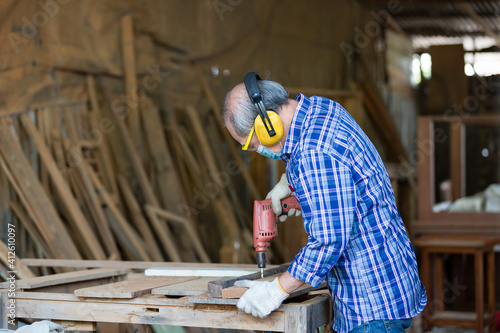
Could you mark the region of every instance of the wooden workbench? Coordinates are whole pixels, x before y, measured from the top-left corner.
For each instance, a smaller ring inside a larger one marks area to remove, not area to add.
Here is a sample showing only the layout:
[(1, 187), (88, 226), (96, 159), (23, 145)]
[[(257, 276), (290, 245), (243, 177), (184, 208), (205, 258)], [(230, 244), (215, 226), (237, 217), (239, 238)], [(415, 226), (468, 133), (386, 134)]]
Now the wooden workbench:
[[(224, 279), (228, 277), (208, 277), (186, 276), (153, 277), (144, 275), (144, 267), (169, 267), (182, 271), (182, 266), (205, 271), (232, 270), (256, 272), (255, 266), (243, 265), (160, 263), (144, 263), (93, 261), (73, 261), (61, 260), (59, 264), (70, 263), (72, 267), (102, 267), (16, 281), (16, 292), (9, 296), (8, 283), (0, 284), (0, 289), (2, 314), (1, 327), (14, 329), (8, 325), (9, 315), (8, 305), (15, 300), (15, 319), (26, 318), (33, 320), (41, 320), (46, 319), (58, 322), (69, 323), (79, 329), (93, 330), (97, 322), (165, 325), (229, 329), (254, 330), (285, 332), (313, 332), (316, 328), (328, 324), (331, 312), (328, 296), (317, 291), (303, 293), (299, 296), (287, 300), (280, 308), (264, 319), (256, 318), (238, 310), (236, 306), (237, 299), (211, 298), (206, 293), (208, 281)], [(22, 261), (26, 266), (37, 266), (37, 260)], [(57, 261), (49, 261), (48, 266), (59, 266)]]

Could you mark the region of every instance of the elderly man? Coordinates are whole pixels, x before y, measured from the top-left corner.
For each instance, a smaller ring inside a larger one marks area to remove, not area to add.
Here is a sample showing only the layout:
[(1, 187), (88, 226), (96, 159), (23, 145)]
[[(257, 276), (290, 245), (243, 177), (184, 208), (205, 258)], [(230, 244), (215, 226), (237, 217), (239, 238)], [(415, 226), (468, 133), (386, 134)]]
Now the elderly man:
[(249, 72), (245, 78), (245, 82), (236, 86), (227, 94), (224, 104), (223, 121), (231, 135), (246, 150), (254, 150), (265, 156), (286, 161), (286, 173), (269, 194), (276, 214), (281, 214), (280, 200), (293, 194), (301, 205), (304, 228), (308, 235), (307, 245), (299, 251), (286, 272), (272, 282), (244, 281), (238, 284), (249, 288), (238, 302), (238, 309), (262, 318), (279, 307), (289, 294), (306, 282), (317, 288), (325, 278), (331, 295), (334, 315), (332, 328), (338, 332), (371, 332), (385, 329), (390, 332), (403, 332), (411, 323), (412, 318), (422, 311), (426, 303), (426, 292), (419, 278), (415, 255), (396, 205), (390, 181), (380, 156), (371, 142), (355, 121), (338, 103), (323, 97), (298, 95), (295, 100), (289, 99), (286, 90), (278, 83), (260, 79), (256, 72)]

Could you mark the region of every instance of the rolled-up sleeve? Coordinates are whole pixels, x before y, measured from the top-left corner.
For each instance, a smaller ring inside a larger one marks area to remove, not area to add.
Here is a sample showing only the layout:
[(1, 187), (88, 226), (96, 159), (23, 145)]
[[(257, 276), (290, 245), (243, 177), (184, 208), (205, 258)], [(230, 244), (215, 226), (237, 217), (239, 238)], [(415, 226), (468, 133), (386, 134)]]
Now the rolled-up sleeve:
[(307, 244), (300, 251), (294, 259), (288, 270), (291, 275), (297, 279), (310, 284), (314, 287), (318, 287), (335, 264), (349, 241), (356, 212), (356, 192), (351, 170), (333, 157), (320, 151), (311, 150), (303, 152), (296, 164), (294, 181), (295, 195), (301, 206), (305, 231), (309, 235)]

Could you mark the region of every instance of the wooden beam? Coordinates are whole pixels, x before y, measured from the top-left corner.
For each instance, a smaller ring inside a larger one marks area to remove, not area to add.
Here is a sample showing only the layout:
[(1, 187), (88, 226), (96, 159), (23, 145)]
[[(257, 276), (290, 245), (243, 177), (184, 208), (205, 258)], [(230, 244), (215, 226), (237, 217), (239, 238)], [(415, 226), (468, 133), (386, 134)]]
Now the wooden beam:
[(430, 218), (432, 207), (435, 203), (435, 189), (434, 160), (435, 145), (434, 142), (434, 122), (427, 117), (419, 117), (417, 121), (417, 141), (421, 143), (421, 150), (418, 155), (419, 156), (417, 174), (418, 188), (419, 192), (418, 201), (418, 219), (423, 220)]
[[(127, 269), (105, 268), (97, 268), (99, 269), (94, 269), (49, 275), (24, 279), (16, 281), (16, 288), (21, 289), (34, 289), (44, 287), (70, 283), (84, 281), (92, 280), (109, 277), (125, 275), (128, 271)], [(9, 282), (0, 283), (0, 288), (8, 288)]]
[[(103, 322), (126, 323), (164, 325), (190, 327), (199, 327), (269, 331), (284, 332), (284, 310), (272, 312), (266, 319), (257, 318), (235, 309), (228, 311), (227, 307), (219, 307), (215, 305), (205, 306), (201, 304), (195, 308), (187, 303), (182, 306), (176, 306), (157, 304), (139, 303), (136, 299), (132, 302), (126, 304), (113, 302), (106, 302), (90, 300), (84, 302), (80, 301), (66, 300), (55, 301), (51, 300), (31, 298), (16, 298), (16, 316), (20, 318), (42, 319), (53, 318), (78, 321), (87, 321), (92, 317), (92, 321)], [(163, 297), (162, 303), (167, 303)]]
[(460, 121), (450, 123), (450, 138), (449, 142), (450, 146), (450, 175), (452, 186), (452, 200), (454, 201), (465, 196), (466, 190), (466, 179), (465, 175), (466, 167), (466, 148), (465, 141), (466, 133), (464, 124)]
[(99, 105), (97, 97), (97, 91), (94, 77), (91, 75), (87, 75), (87, 90), (89, 95), (90, 107), (89, 118), (91, 126), (94, 130), (100, 130), (101, 140), (97, 148), (97, 152), (103, 176), (103, 181), (111, 195), (116, 195), (118, 192), (115, 176), (114, 178), (113, 164), (110, 151), (109, 150), (109, 143), (107, 139), (107, 132), (101, 128), (110, 124), (111, 120), (102, 118), (102, 114)]
[(132, 14), (126, 14), (121, 19), (121, 32), (122, 50), (123, 68), (125, 80), (125, 91), (127, 114), (126, 113), (128, 127), (130, 128), (131, 139), (134, 143), (134, 147), (139, 151), (141, 151), (141, 136), (140, 117), (138, 107), (139, 98), (138, 97), (135, 61), (134, 39), (133, 26), (133, 18)]
[(130, 299), (150, 293), (153, 288), (157, 288), (181, 282), (189, 281), (197, 278), (195, 277), (142, 277), (144, 278), (127, 280), (118, 282), (78, 289), (74, 291), (74, 294), (79, 297), (106, 298), (117, 298), (119, 299), (126, 298)]
[(8, 125), (4, 119), (0, 119), (0, 152), (8, 165), (20, 189), (32, 208), (32, 211), (36, 217), (34, 221), (39, 223), (37, 226), (41, 234), (57, 258), (64, 258), (81, 259), (81, 256), (66, 229), (54, 207), (47, 197), (47, 195), (23, 152), (22, 148), (14, 133), (14, 129), (12, 125)]

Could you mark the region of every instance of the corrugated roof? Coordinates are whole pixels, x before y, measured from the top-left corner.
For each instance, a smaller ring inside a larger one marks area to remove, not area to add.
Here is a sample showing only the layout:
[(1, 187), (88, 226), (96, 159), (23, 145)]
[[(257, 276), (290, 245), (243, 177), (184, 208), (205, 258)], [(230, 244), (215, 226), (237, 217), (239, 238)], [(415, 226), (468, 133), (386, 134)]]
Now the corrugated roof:
[[(412, 38), (415, 47), (424, 47), (427, 45), (448, 44), (461, 42), (464, 37), (483, 37), (490, 38), (492, 44), (500, 44), (498, 37), (500, 34), (500, 1), (424, 1), (401, 1), (397, 14), (393, 14), (392, 17), (397, 25), (408, 35)], [(377, 0), (360, 0), (364, 5), (372, 9), (385, 9), (390, 12), (387, 1)], [(496, 40), (491, 36), (492, 32), (497, 35)]]

